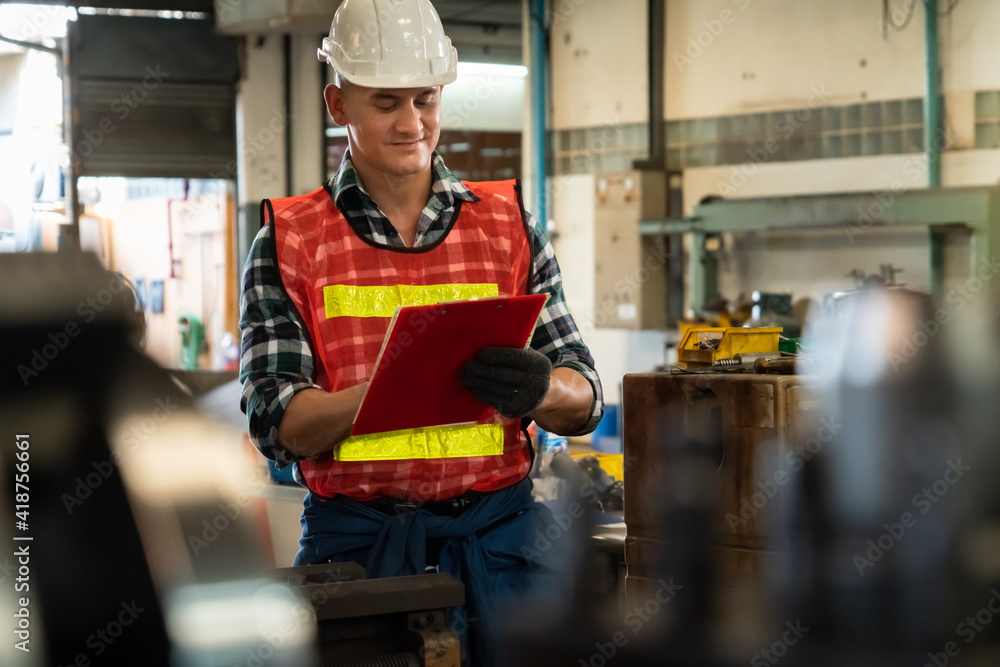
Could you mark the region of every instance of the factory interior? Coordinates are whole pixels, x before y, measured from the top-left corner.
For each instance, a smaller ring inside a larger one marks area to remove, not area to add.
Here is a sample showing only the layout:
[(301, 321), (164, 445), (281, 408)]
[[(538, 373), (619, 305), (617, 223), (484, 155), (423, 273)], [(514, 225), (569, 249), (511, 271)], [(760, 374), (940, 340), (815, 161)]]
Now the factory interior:
[[(800, 666), (998, 667), (1000, 656), (1000, 279), (1000, 91), (1000, 2), (991, 0), (160, 0), (0, 2), (0, 527), (0, 665), (227, 667)], [(444, 163), (455, 179), (418, 191), (421, 222), (445, 204), (445, 233), (424, 252), (390, 252), (361, 233), (345, 197), (371, 202), (390, 230), (402, 211), (340, 185), (345, 163), (373, 173), (372, 133), (411, 110), (394, 91), (441, 85), (439, 101), (414, 101), (414, 118), (440, 128), (430, 179)], [(544, 366), (541, 394), (522, 411), (480, 397), (463, 373), (492, 345)], [(420, 60), (388, 35), (439, 41), (452, 80), (393, 85), (391, 66), (345, 70), (351, 38), (383, 63)], [(309, 396), (334, 400), (359, 388), (341, 430), (308, 427), (327, 447), (305, 455), (286, 438)], [(449, 428), (501, 439), (456, 453), (412, 454), (393, 433), (450, 433)], [(361, 288), (423, 294), (372, 315), (330, 314)], [(392, 347), (407, 308), (426, 309), (437, 342)], [(484, 269), (432, 265), (461, 243), (507, 253)], [(518, 306), (540, 291), (523, 336), (500, 336)], [(404, 112), (359, 106), (370, 89), (388, 90)], [(587, 425), (554, 418), (582, 388)], [(267, 328), (253, 318), (277, 301), (288, 319)], [(492, 284), (494, 292), (434, 292), (440, 283)], [(389, 267), (430, 267), (410, 284), (385, 275)], [(305, 557), (328, 528), (343, 549)], [(399, 475), (438, 470), (433, 494)], [(495, 522), (486, 512), (516, 497), (525, 503)], [(304, 202), (325, 201), (314, 236)], [(460, 336), (445, 326), (463, 313), (476, 325)], [(570, 340), (583, 340), (583, 357), (564, 362)], [(294, 354), (310, 355), (291, 374), (285, 365)]]

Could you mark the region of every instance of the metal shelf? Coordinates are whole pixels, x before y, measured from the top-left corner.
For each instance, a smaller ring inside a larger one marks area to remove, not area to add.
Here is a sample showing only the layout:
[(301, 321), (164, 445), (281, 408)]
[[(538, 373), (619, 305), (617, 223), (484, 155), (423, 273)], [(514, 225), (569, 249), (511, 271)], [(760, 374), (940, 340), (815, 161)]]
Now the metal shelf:
[(692, 217), (678, 220), (653, 220), (640, 222), (640, 233), (644, 235), (685, 234), (690, 236), (690, 248), (697, 249), (698, 255), (687, 262), (688, 306), (698, 311), (711, 296), (705, 294), (707, 284), (714, 284), (715, 263), (709, 259), (704, 248), (706, 234), (763, 230), (798, 230), (843, 228), (848, 238), (882, 227), (906, 225), (927, 227), (931, 244), (931, 284), (933, 294), (940, 299), (943, 291), (943, 248), (945, 235), (952, 233), (970, 233), (970, 270), (995, 253), (1000, 235), (1000, 188), (993, 186), (844, 193), (814, 195), (717, 200), (695, 206)]

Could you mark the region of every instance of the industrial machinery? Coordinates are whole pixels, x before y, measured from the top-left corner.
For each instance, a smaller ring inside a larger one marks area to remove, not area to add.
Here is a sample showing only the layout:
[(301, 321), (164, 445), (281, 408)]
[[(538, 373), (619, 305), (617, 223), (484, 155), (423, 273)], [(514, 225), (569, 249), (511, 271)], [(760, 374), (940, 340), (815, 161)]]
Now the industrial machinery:
[[(675, 538), (669, 528), (664, 530), (664, 513), (675, 490), (667, 484), (686, 457), (695, 457), (699, 463), (689, 471), (700, 476), (683, 482), (700, 487), (706, 496), (711, 548), (716, 580), (731, 587), (748, 582), (762, 582), (769, 558), (773, 558), (774, 527), (766, 521), (768, 512), (778, 510), (785, 499), (781, 491), (790, 480), (790, 474), (823, 447), (837, 429), (808, 390), (815, 380), (805, 376), (718, 372), (705, 374), (683, 373), (629, 374), (624, 381), (625, 444), (625, 502), (627, 581), (627, 601), (640, 600), (658, 585), (663, 558), (663, 540)], [(779, 462), (775, 469), (760, 473), (761, 461)]]
[(464, 586), (445, 573), (366, 581), (363, 568), (348, 564), (275, 571), (268, 568), (254, 493), (264, 486), (263, 474), (245, 465), (241, 435), (194, 412), (188, 396), (168, 374), (129, 343), (129, 323), (134, 314), (119, 277), (105, 271), (91, 254), (0, 255), (0, 345), (11, 362), (0, 388), (0, 425), (5, 443), (0, 449), (0, 535), (12, 549), (0, 558), (0, 624), (8, 640), (0, 645), (0, 665), (22, 667), (56, 664), (120, 664), (207, 667), (240, 664), (299, 667), (321, 664), (458, 666), (462, 633), (453, 626), (451, 614), (462, 614)]
[[(686, 367), (735, 365), (737, 361), (742, 362), (745, 355), (758, 355), (779, 352), (779, 337), (782, 331), (781, 327), (760, 327), (754, 328), (726, 327), (682, 326), (682, 336), (678, 351), (678, 361)], [(747, 357), (746, 361), (752, 362), (753, 358)]]
[(798, 196), (748, 198), (731, 200), (716, 198), (695, 206), (691, 218), (667, 220), (647, 217), (639, 226), (643, 237), (684, 236), (689, 252), (685, 284), (687, 308), (700, 312), (714, 294), (718, 269), (714, 253), (705, 242), (712, 237), (727, 232), (781, 231), (842, 230), (846, 240), (853, 243), (871, 230), (894, 228), (926, 229), (929, 241), (930, 286), (932, 295), (939, 300), (943, 300), (945, 289), (945, 245), (951, 237), (969, 236), (969, 276), (995, 252), (1000, 242), (1000, 188), (993, 186), (861, 192)]
[(776, 664), (815, 667), (842, 665), (957, 665), (988, 667), (1000, 660), (1000, 633), (995, 624), (1000, 574), (996, 556), (1000, 500), (995, 481), (1000, 459), (996, 443), (1000, 374), (995, 324), (985, 303), (928, 332), (938, 310), (925, 294), (876, 286), (844, 303), (829, 319), (813, 323), (813, 354), (803, 376), (765, 376), (743, 373), (665, 373), (625, 377), (626, 553), (628, 565), (626, 613), (610, 618), (578, 596), (563, 609), (522, 620), (513, 639), (511, 665), (681, 665)]
[(355, 563), (331, 563), (304, 567), (278, 569), (277, 574), (312, 604), (317, 620), (317, 642), (321, 664), (327, 667), (397, 665), (401, 667), (460, 667), (462, 639), (468, 628), (462, 609), (465, 597), (464, 586), (450, 575), (442, 573), (368, 580), (363, 568)]

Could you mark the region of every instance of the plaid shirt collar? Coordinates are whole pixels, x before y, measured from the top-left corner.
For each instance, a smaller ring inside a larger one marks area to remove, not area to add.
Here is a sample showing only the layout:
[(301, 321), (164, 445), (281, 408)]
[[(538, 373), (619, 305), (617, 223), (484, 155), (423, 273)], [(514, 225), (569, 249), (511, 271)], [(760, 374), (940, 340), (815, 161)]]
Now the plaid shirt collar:
[[(432, 155), (431, 171), (432, 175), (431, 198), (437, 198), (443, 204), (442, 208), (453, 208), (456, 199), (464, 201), (474, 202), (480, 200), (448, 169), (439, 153), (435, 150)], [(347, 150), (337, 173), (330, 183), (329, 190), (333, 199), (337, 204), (341, 206), (343, 194), (352, 189), (357, 189), (362, 196), (362, 200), (368, 208), (377, 209), (377, 205), (364, 187), (353, 165), (349, 151)]]

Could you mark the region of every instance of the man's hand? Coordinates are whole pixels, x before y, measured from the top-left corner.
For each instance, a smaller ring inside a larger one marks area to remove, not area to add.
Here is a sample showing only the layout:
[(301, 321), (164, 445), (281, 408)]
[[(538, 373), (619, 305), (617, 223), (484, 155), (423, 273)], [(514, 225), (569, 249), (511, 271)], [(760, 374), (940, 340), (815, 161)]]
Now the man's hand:
[(498, 410), (506, 418), (521, 418), (531, 413), (540, 406), (548, 391), (552, 369), (549, 359), (537, 350), (502, 347), (489, 347), (482, 350), (477, 356), (464, 364), (460, 372), (461, 381), (477, 399)]
[(283, 415), (278, 430), (278, 441), (291, 452), (301, 457), (313, 457), (331, 450), (349, 436), (352, 423), (369, 382), (365, 382), (334, 393), (312, 388), (300, 392), (291, 399)]

